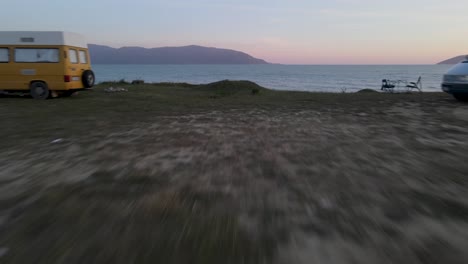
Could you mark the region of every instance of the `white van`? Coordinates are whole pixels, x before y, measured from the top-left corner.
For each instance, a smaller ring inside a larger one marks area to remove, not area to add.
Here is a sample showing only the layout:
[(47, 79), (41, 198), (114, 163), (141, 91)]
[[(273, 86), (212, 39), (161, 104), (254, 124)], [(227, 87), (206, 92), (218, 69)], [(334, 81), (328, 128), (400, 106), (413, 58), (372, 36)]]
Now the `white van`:
[(443, 77), (443, 81), (441, 86), (443, 91), (453, 95), (457, 99), (461, 101), (468, 101), (468, 54), (465, 60), (457, 64), (448, 70), (446, 74)]

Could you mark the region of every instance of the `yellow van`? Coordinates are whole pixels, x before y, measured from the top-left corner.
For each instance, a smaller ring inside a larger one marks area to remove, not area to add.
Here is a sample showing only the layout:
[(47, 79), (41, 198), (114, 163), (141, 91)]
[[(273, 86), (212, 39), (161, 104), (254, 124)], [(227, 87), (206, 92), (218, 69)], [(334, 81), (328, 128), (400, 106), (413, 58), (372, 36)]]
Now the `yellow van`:
[(74, 33), (66, 32), (50, 32), (0, 31), (0, 91), (11, 92), (29, 91), (32, 97), (36, 99), (45, 99), (59, 95), (68, 96), (79, 90), (90, 88), (95, 84), (95, 75), (91, 69), (90, 58), (86, 42), (82, 36)]

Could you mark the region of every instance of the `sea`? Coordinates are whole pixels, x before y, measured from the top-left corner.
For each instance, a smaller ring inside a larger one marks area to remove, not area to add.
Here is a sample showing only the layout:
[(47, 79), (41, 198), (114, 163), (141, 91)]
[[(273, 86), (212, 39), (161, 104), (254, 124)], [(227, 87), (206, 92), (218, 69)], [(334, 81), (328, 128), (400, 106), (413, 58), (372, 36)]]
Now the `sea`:
[(130, 82), (134, 80), (143, 80), (150, 83), (155, 82), (182, 82), (194, 84), (204, 84), (224, 80), (248, 80), (267, 88), (279, 90), (307, 91), (320, 92), (354, 92), (364, 89), (371, 89), (380, 90), (383, 79), (396, 80), (402, 80), (401, 85), (405, 82), (416, 82), (419, 76), (421, 76), (423, 91), (428, 92), (439, 92), (443, 74), (452, 66), (448, 65), (280, 65), (276, 64), (254, 65), (129, 65), (93, 64), (93, 69), (95, 73), (97, 82), (124, 80)]

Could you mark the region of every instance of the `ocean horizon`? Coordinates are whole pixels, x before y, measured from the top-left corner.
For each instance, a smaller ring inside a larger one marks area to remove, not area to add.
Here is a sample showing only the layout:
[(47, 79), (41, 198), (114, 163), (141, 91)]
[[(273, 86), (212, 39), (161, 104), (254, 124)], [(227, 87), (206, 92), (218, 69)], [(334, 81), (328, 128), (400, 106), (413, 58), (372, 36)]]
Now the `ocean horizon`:
[(401, 80), (414, 83), (421, 75), (424, 92), (439, 92), (443, 74), (452, 66), (450, 65), (318, 65), (256, 64), (252, 65), (240, 64), (226, 64), (176, 65), (170, 64), (166, 65), (138, 64), (93, 64), (97, 82), (114, 81), (124, 80), (130, 82), (134, 80), (143, 80), (150, 83), (157, 82), (182, 82), (194, 84), (202, 84), (225, 80), (246, 80), (254, 82), (264, 87), (277, 90), (323, 92), (355, 92), (362, 89), (371, 89), (380, 90), (382, 79)]

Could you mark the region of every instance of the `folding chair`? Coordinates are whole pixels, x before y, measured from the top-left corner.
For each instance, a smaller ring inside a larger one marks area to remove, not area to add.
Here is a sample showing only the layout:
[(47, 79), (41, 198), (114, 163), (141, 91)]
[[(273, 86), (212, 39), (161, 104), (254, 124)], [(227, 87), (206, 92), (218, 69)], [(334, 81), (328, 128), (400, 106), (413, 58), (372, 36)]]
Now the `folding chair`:
[(381, 90), (388, 92), (393, 92), (393, 90), (395, 87), (395, 81), (387, 80), (388, 79), (383, 79), (382, 81)]
[(421, 77), (420, 75), (417, 81), (418, 82), (411, 82), (405, 86), (409, 90), (413, 89), (417, 89), (420, 92), (422, 92), (422, 86)]

